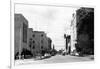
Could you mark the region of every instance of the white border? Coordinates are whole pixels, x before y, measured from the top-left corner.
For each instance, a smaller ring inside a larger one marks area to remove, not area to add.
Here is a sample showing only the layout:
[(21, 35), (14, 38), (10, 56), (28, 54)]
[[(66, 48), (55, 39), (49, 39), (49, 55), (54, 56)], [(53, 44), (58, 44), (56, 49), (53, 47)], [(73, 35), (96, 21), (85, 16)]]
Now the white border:
[[(49, 6), (55, 6), (60, 7), (58, 6), (62, 7), (60, 6), (65, 7), (75, 7), (73, 8), (78, 7), (90, 7), (95, 9), (95, 6), (91, 6), (83, 5), (85, 6), (81, 5), (74, 5), (62, 4), (52, 3), (54, 4), (41, 3), (31, 3), (33, 2), (28, 3), (24, 2), (26, 3), (21, 2), (11, 1), (11, 6), (10, 13), (11, 11), (10, 15), (11, 13), (11, 18), (10, 31), (10, 38), (11, 36), (10, 40), (11, 38), (10, 43), (11, 43), (10, 48), (11, 49), (10, 52), (11, 53), (10, 58), (10, 66), (11, 68), (15, 68), (14, 55), (14, 14), (15, 4), (25, 4), (36, 5)], [(61, 64), (62, 64), (62, 63), (61, 62)], [(64, 64), (65, 64), (65, 63), (64, 62)]]

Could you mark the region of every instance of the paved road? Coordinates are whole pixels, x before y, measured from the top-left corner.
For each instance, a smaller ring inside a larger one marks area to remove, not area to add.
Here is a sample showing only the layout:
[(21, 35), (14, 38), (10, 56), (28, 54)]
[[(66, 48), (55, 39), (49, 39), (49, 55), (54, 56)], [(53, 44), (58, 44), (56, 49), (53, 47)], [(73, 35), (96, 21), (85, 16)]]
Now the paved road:
[(54, 63), (59, 63), (70, 62), (74, 62), (87, 61), (92, 61), (94, 60), (90, 58), (93, 58), (93, 54), (92, 56), (80, 57), (67, 55), (66, 56), (56, 55), (57, 56), (52, 56), (52, 57), (40, 60), (28, 59), (23, 60), (19, 60), (15, 61), (16, 66), (17, 65), (22, 64), (41, 64)]

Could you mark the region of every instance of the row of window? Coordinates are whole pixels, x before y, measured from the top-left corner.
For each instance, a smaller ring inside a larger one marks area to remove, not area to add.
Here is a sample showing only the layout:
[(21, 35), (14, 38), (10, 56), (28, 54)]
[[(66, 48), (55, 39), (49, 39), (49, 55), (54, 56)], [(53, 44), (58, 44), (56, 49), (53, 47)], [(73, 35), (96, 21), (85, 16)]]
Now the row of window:
[[(31, 37), (30, 40), (32, 43), (35, 43), (35, 40), (31, 40), (33, 39)], [(32, 49), (35, 49), (35, 45), (34, 46), (33, 44)], [(43, 37), (43, 34), (41, 34), (41, 37)], [(41, 40), (41, 43), (43, 43), (43, 40)], [(43, 46), (41, 46), (41, 49), (43, 49)], [(35, 37), (34, 33), (33, 36), (34, 37)], [(29, 45), (30, 47), (32, 46), (30, 45)]]
[[(35, 49), (35, 45), (33, 45), (32, 49)], [(41, 49), (43, 49), (43, 46), (41, 46)]]
[[(35, 37), (35, 34), (34, 34), (31, 36)], [(43, 34), (41, 34), (41, 37), (43, 37)]]
[[(41, 43), (43, 43), (43, 40), (41, 40)], [(34, 39), (32, 42), (35, 43)]]

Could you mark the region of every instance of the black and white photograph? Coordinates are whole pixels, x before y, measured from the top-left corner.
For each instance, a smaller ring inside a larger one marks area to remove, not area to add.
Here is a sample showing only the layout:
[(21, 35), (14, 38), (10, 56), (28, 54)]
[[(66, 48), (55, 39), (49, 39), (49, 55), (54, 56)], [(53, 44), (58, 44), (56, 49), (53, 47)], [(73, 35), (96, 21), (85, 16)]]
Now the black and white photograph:
[(92, 7), (69, 6), (61, 5), (56, 5), (38, 4), (32, 4), (22, 3), (24, 4), (19, 3), (15, 3), (14, 6), (14, 63), (15, 65), (28, 64), (43, 64), (60, 63), (79, 62), (90, 61), (94, 61), (94, 8)]

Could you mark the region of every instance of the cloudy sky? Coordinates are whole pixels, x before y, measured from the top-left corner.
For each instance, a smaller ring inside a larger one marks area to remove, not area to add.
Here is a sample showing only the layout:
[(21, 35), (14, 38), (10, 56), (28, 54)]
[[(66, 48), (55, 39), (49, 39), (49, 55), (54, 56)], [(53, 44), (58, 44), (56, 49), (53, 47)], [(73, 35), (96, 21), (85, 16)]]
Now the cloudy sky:
[(29, 24), (29, 28), (33, 28), (34, 31), (45, 31), (47, 34), (47, 36), (51, 37), (52, 40), (54, 44), (56, 49), (60, 49), (65, 47), (64, 33), (69, 34), (70, 30), (68, 29), (70, 29), (70, 25), (72, 18), (72, 14), (76, 12), (74, 11), (78, 8), (67, 7), (63, 7), (51, 6), (32, 5), (28, 5), (16, 4), (15, 7), (15, 13), (19, 13), (23, 14), (24, 17), (28, 20)]

